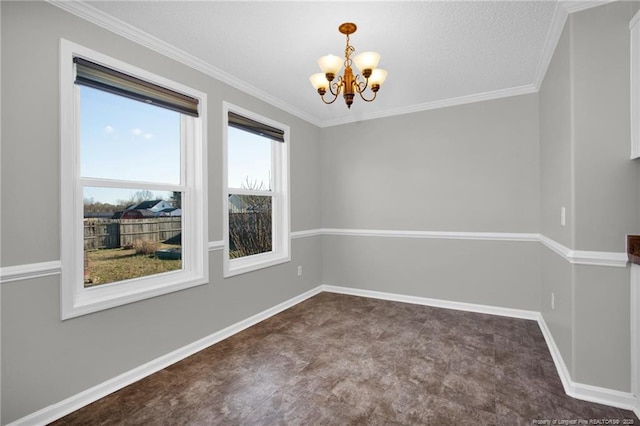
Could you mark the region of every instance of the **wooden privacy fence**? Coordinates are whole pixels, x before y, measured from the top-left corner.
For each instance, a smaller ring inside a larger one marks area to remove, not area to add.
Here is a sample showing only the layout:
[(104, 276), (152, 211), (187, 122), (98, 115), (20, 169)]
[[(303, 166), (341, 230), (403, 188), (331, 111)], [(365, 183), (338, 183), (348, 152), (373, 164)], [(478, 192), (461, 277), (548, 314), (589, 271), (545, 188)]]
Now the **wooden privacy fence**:
[(139, 219), (110, 219), (92, 218), (84, 220), (84, 249), (88, 250), (104, 248), (114, 248), (131, 246), (137, 240), (146, 240), (155, 242), (160, 241), (164, 241), (177, 236), (182, 232), (182, 222), (181, 217), (176, 216), (172, 217), (159, 217)]

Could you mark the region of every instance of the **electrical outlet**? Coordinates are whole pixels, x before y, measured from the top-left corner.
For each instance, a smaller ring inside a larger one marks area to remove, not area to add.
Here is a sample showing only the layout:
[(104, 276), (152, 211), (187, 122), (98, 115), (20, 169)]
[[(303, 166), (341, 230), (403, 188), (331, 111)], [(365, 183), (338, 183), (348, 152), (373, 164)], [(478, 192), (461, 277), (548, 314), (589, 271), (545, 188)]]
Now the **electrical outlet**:
[(297, 274), (298, 276), (302, 276), (303, 275), (302, 266), (298, 266), (297, 270)]
[(555, 296), (553, 292), (551, 294), (551, 309), (554, 310), (555, 310)]
[(560, 220), (561, 226), (566, 226), (566, 209), (563, 205), (563, 207), (561, 207), (561, 216)]

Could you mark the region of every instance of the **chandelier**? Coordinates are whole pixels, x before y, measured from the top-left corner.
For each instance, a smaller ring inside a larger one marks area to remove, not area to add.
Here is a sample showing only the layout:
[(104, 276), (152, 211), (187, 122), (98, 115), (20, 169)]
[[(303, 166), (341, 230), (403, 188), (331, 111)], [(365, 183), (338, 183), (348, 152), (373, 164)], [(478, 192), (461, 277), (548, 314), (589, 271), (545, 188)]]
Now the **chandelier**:
[[(357, 55), (353, 58), (353, 62), (363, 76), (354, 75), (351, 67), (352, 63), (351, 55), (356, 49), (349, 44), (349, 36), (357, 31), (357, 26), (353, 23), (343, 23), (338, 27), (339, 32), (346, 36), (346, 44), (344, 61), (341, 57), (330, 55), (324, 56), (318, 59), (318, 63), (322, 72), (314, 74), (310, 77), (311, 83), (317, 91), (324, 103), (329, 104), (334, 103), (338, 96), (342, 93), (348, 108), (350, 108), (356, 92), (365, 102), (371, 102), (376, 98), (377, 93), (387, 76), (387, 70), (376, 68), (381, 56), (376, 52), (364, 52)], [(368, 87), (374, 95), (368, 100), (364, 94)], [(333, 82), (344, 64), (344, 75), (338, 77), (337, 82)], [(324, 96), (328, 90), (334, 98), (327, 101)]]

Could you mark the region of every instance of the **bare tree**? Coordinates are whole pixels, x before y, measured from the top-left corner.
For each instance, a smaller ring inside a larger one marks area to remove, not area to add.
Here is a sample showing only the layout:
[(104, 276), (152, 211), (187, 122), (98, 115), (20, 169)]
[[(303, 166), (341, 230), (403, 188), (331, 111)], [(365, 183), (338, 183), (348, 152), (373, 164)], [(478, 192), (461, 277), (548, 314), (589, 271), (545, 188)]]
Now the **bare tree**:
[(93, 197), (89, 198), (85, 198), (83, 203), (84, 207), (84, 214), (107, 213), (112, 213), (116, 211), (124, 209), (125, 204), (119, 202), (116, 204), (106, 203), (100, 202), (96, 202)]
[[(241, 257), (272, 251), (272, 197), (268, 195), (244, 195), (234, 194), (229, 197), (233, 197), (234, 211), (229, 213), (229, 235), (231, 247), (230, 258)], [(241, 188), (259, 191), (265, 186), (263, 182), (251, 181), (247, 177)]]
[(181, 198), (182, 194), (180, 191), (173, 191), (169, 200), (167, 201), (170, 201), (174, 208), (182, 208), (181, 202)]
[(142, 203), (140, 202), (152, 200), (154, 199), (154, 195), (151, 191), (147, 190), (139, 190), (137, 191), (131, 195), (131, 202), (137, 204)]

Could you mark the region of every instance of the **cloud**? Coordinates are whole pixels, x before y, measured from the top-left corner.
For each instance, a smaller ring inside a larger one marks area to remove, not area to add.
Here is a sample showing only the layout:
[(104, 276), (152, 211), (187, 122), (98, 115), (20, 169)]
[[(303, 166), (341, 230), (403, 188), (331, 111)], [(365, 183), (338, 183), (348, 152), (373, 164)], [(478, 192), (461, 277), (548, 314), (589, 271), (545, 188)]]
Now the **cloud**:
[(131, 131), (132, 134), (136, 136), (138, 136), (142, 134), (143, 133), (142, 129), (138, 128), (133, 128)]
[(153, 134), (149, 133), (145, 133), (143, 137), (148, 140), (152, 139), (153, 138)]
[(108, 134), (110, 133), (114, 133), (116, 130), (113, 126), (109, 125), (106, 125), (104, 128), (104, 132)]

